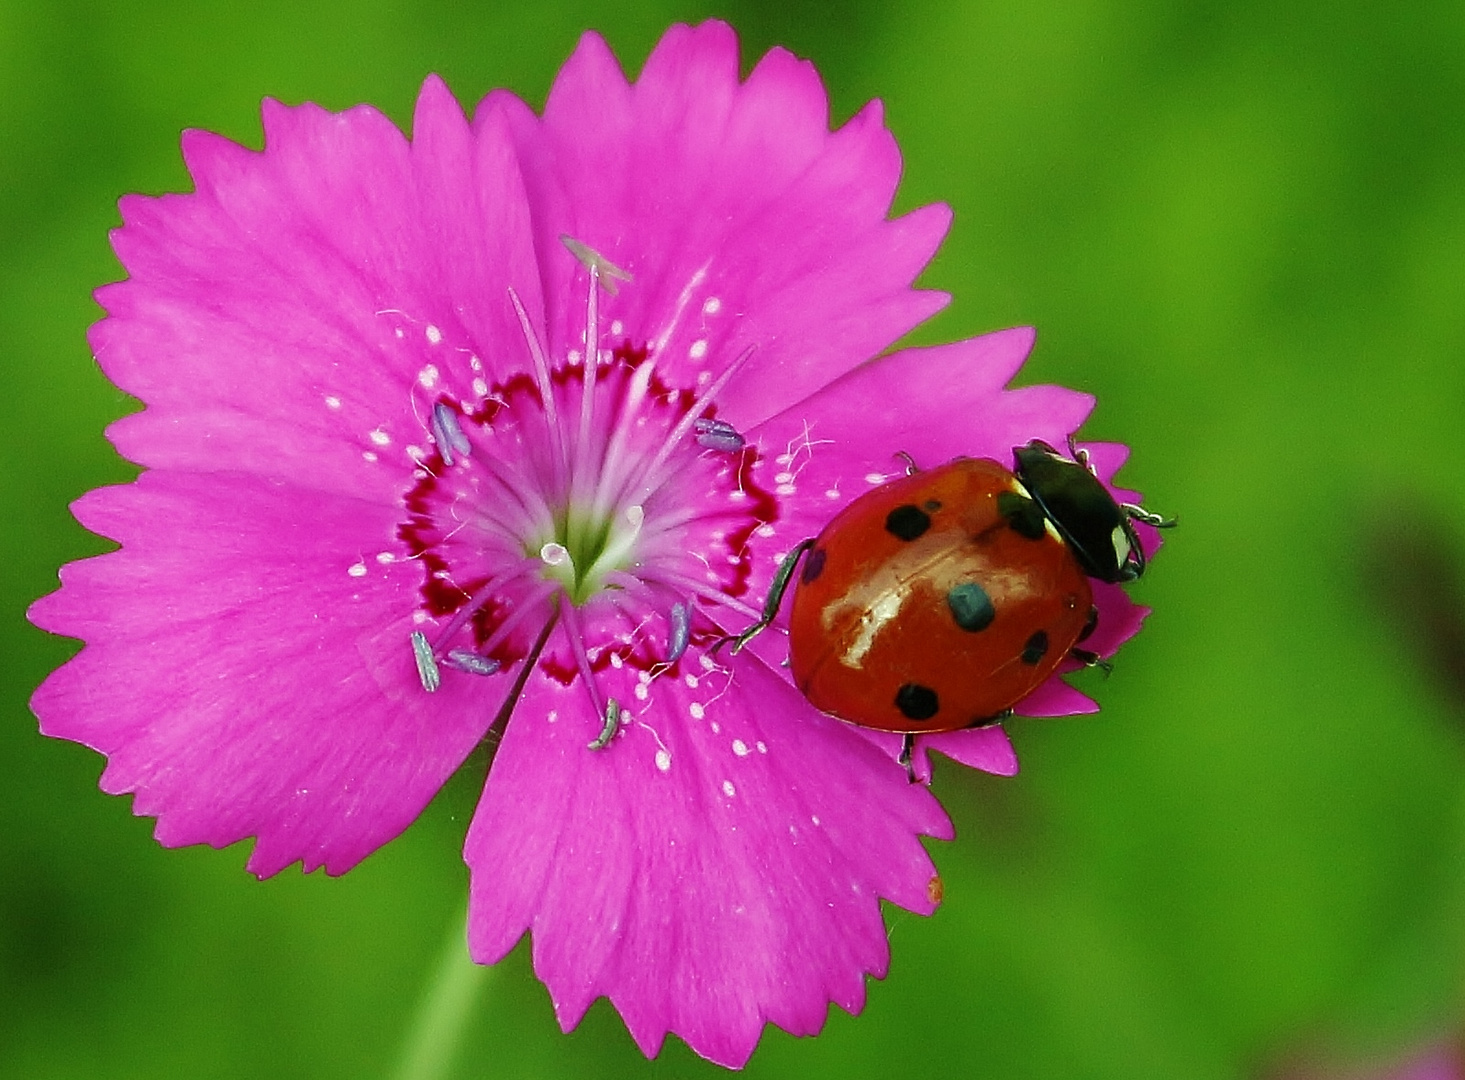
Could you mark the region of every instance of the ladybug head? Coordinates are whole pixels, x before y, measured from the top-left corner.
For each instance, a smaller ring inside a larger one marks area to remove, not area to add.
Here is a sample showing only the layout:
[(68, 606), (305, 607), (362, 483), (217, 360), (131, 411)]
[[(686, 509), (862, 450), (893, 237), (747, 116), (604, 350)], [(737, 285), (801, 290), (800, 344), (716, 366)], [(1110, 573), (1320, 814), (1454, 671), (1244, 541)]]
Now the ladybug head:
[(1121, 506), (1089, 468), (1080, 450), (1078, 460), (1066, 457), (1044, 442), (1035, 439), (1022, 447), (1014, 448), (1014, 473), (1073, 551), (1085, 573), (1104, 582), (1126, 582), (1139, 578), (1145, 570), (1145, 555), (1130, 520), (1137, 516), (1148, 521), (1151, 516), (1137, 507)]

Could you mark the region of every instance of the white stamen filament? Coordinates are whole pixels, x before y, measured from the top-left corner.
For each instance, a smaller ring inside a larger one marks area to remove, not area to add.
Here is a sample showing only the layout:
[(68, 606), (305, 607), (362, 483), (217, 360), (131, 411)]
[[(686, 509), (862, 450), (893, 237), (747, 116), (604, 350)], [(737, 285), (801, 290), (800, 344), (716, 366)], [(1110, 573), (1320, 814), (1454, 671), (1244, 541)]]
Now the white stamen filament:
[(739, 615), (755, 621), (761, 617), (760, 611), (729, 595), (711, 583), (694, 579), (661, 567), (647, 564), (638, 568), (635, 574), (618, 571), (609, 572), (605, 578), (623, 588), (630, 588), (632, 581), (642, 585), (653, 583), (663, 585), (671, 589), (690, 594), (711, 604), (725, 607)]
[(553, 453), (556, 484), (563, 482), (568, 464), (558, 413), (553, 384), (546, 356), (537, 334), (515, 290), (509, 288), (509, 294), (521, 325), (521, 329), (531, 356)]
[(584, 486), (592, 483), (597, 463), (591, 449), (594, 413), (594, 403), (599, 351), (598, 314), (599, 268), (593, 263), (589, 267), (589, 286), (587, 304), (580, 418), (578, 436), (574, 450), (574, 460), (571, 482), (571, 501), (578, 501)]
[(557, 583), (545, 582), (528, 594), (503, 620), (479, 649), (480, 654), (488, 654), (502, 643), (512, 629), (534, 612), (540, 603), (549, 599), (559, 588)]
[(466, 604), (455, 613), (453, 618), (439, 635), (432, 652), (440, 658), (453, 637), (472, 616), (507, 582), (515, 577), (537, 575), (541, 567), (539, 563), (528, 559), (519, 561), (492, 577), (471, 596)]
[(580, 611), (572, 602), (568, 594), (563, 592), (560, 595), (560, 607), (566, 633), (575, 657), (578, 672), (591, 700), (593, 716), (604, 718), (606, 714), (605, 708), (595, 681), (584, 639), (584, 626)]
[(692, 429), (713, 400), (754, 353), (754, 349), (750, 346), (722, 372), (694, 402), (692, 406), (669, 434), (656, 454), (646, 466), (639, 471), (635, 481), (641, 485), (636, 501), (644, 503), (648, 497), (661, 487), (666, 478), (661, 471), (671, 454)]
[(655, 369), (655, 359), (651, 356), (636, 369), (628, 385), (622, 409), (605, 447), (596, 489), (591, 505), (592, 513), (602, 517), (609, 512), (614, 494), (611, 489), (613, 479), (621, 474), (626, 448), (649, 392), (649, 384)]

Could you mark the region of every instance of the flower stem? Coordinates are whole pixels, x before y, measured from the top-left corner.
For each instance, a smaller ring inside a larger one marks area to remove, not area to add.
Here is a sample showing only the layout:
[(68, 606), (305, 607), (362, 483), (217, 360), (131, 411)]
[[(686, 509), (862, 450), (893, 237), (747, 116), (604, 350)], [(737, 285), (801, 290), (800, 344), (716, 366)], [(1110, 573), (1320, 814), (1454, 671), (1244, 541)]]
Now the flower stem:
[(403, 1049), (393, 1080), (443, 1080), (450, 1075), (466, 1024), (489, 968), (472, 962), (466, 947), (466, 912), (455, 923), (447, 944), (442, 952)]

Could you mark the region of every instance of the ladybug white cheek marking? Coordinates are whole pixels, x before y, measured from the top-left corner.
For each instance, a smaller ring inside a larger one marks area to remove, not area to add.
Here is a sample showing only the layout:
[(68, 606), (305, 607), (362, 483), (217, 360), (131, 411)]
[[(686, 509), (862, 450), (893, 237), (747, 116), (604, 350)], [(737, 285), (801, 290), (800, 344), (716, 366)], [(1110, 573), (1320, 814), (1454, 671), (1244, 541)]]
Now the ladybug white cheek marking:
[(1123, 526), (1119, 526), (1114, 529), (1111, 538), (1115, 553), (1117, 565), (1122, 568), (1128, 560), (1132, 550)]

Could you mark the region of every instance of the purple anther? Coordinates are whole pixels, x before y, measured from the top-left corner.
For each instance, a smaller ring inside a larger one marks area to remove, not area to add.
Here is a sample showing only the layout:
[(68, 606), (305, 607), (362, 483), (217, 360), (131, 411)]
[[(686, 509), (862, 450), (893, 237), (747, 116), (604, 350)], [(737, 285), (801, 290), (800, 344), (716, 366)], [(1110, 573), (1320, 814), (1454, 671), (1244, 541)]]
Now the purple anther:
[(410, 636), (414, 657), (422, 686), (426, 691), (431, 692), (438, 690), (441, 684), (441, 675), (430, 644), (424, 634), (419, 631), (413, 631)]
[(667, 664), (674, 664), (684, 655), (688, 647), (690, 636), (690, 607), (686, 602), (678, 601), (670, 608)]
[(492, 675), (499, 671), (502, 665), (499, 661), (484, 657), (478, 654), (467, 650), (456, 649), (450, 651), (444, 659), (444, 663), (457, 670), (476, 675)]
[(698, 444), (705, 448), (730, 453), (741, 450), (745, 444), (744, 438), (729, 422), (719, 419), (699, 418), (694, 423), (695, 438)]
[(471, 452), (472, 446), (460, 426), (456, 412), (447, 403), (439, 402), (434, 405), (431, 423), (431, 431), (445, 465), (451, 466), (454, 462), (454, 452), (465, 457)]

